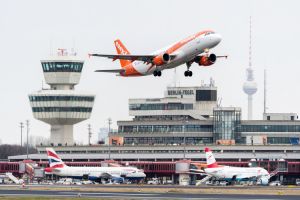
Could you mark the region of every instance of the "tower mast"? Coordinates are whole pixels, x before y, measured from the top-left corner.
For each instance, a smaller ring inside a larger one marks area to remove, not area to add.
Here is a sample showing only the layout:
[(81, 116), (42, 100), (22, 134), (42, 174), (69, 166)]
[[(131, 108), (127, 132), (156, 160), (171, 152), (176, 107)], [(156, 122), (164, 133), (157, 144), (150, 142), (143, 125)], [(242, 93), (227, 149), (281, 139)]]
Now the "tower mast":
[(252, 26), (251, 15), (250, 17), (250, 21), (249, 46), (249, 65), (247, 69), (246, 68), (246, 73), (247, 79), (243, 86), (244, 93), (245, 92), (248, 96), (248, 120), (252, 120), (253, 101), (253, 93), (254, 95), (257, 91), (257, 85), (255, 81), (254, 80), (252, 65)]

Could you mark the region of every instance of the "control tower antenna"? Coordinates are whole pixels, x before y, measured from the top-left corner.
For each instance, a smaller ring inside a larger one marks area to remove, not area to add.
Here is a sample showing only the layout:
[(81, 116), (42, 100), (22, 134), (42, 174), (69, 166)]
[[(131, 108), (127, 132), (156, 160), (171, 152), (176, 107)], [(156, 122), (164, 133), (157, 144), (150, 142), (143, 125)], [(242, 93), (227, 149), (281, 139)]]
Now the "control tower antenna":
[(76, 46), (76, 41), (73, 37), (73, 42), (71, 50), (71, 54), (72, 56), (76, 56), (77, 55)]
[(250, 17), (250, 32), (249, 37), (250, 35), (249, 44), (249, 65), (247, 69), (246, 68), (246, 73), (247, 79), (243, 86), (244, 93), (245, 92), (248, 96), (248, 120), (252, 120), (252, 111), (253, 97), (252, 97), (257, 91), (257, 85), (255, 81), (254, 80), (252, 65), (252, 26), (251, 15)]

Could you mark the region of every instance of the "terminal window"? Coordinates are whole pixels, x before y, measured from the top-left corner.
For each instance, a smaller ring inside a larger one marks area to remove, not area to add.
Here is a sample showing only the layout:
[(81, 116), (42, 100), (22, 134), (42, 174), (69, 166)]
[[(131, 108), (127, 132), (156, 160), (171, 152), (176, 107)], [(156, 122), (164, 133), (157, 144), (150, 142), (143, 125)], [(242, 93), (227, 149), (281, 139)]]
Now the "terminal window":
[(215, 90), (196, 90), (196, 101), (216, 101), (217, 99), (217, 91)]

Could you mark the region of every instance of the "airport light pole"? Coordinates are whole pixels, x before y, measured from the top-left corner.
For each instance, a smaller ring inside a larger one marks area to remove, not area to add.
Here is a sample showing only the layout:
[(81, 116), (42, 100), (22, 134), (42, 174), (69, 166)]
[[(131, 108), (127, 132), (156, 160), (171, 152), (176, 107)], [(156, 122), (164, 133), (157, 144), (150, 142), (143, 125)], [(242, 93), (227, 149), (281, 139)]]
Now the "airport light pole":
[(92, 134), (91, 130), (91, 126), (92, 125), (88, 124), (88, 145), (91, 145), (91, 138)]
[(24, 127), (23, 122), (20, 122), (21, 136), (20, 144), (22, 148), (23, 144), (22, 137), (23, 133), (23, 129)]
[(27, 142), (26, 146), (27, 160), (29, 159), (29, 148), (28, 150), (29, 146), (28, 136), (29, 134), (29, 120), (26, 120), (27, 135)]
[(110, 147), (110, 140), (109, 135), (111, 131), (110, 127), (112, 123), (112, 119), (110, 118), (108, 118), (108, 140), (109, 138), (108, 143), (108, 154), (109, 158), (108, 156), (109, 160), (111, 159), (111, 155), (109, 154), (111, 154)]

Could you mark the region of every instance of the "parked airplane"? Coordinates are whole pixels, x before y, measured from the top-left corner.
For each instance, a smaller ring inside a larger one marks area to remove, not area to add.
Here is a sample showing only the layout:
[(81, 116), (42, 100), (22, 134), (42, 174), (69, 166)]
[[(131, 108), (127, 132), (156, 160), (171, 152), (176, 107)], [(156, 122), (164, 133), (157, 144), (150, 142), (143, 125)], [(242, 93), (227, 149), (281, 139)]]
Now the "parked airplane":
[(207, 164), (207, 168), (203, 169), (205, 173), (214, 177), (225, 180), (230, 182), (248, 180), (255, 180), (263, 185), (264, 185), (268, 184), (270, 177), (270, 173), (269, 175), (268, 171), (263, 168), (259, 167), (240, 167), (222, 166), (218, 165), (211, 150), (211, 149), (206, 147), (205, 149)]
[(117, 179), (121, 178), (131, 180), (140, 180), (146, 177), (145, 173), (141, 170), (133, 167), (70, 167), (65, 164), (52, 148), (46, 148), (48, 158), (50, 167), (46, 168), (45, 167), (45, 172), (52, 173), (59, 176), (66, 177), (81, 179), (87, 179), (97, 181), (101, 181), (101, 178)]
[(209, 50), (219, 44), (221, 40), (221, 35), (214, 32), (210, 30), (206, 30), (197, 33), (188, 37), (165, 48), (159, 50), (151, 54), (147, 55), (134, 55), (129, 52), (119, 39), (115, 40), (114, 43), (118, 54), (88, 54), (91, 56), (106, 57), (115, 60), (120, 59), (121, 69), (96, 70), (96, 72), (104, 72), (117, 73), (121, 76), (143, 76), (148, 75), (161, 76), (163, 70), (167, 69), (174, 68), (183, 64), (186, 63), (187, 67), (187, 71), (183, 72), (185, 76), (192, 76), (193, 72), (189, 70), (193, 62), (197, 63), (201, 66), (207, 66), (211, 65), (215, 63), (218, 57), (228, 57), (226, 56), (217, 56), (214, 54), (209, 54)]

